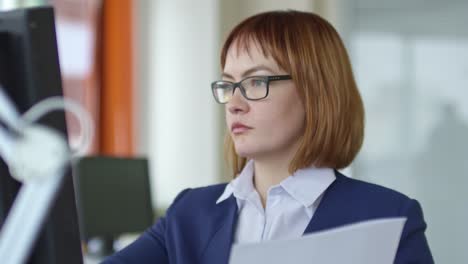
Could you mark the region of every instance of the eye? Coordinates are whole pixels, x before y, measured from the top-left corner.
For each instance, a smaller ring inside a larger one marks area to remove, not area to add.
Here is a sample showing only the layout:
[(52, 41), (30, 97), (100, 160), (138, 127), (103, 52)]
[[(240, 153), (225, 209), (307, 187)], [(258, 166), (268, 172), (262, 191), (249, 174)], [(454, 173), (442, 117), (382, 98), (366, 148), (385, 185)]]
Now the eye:
[(222, 81), (217, 83), (216, 84), (217, 88), (222, 89), (230, 89), (232, 88), (232, 84), (229, 82)]
[(250, 80), (250, 86), (255, 87), (260, 87), (265, 86), (265, 81), (262, 79), (254, 78)]

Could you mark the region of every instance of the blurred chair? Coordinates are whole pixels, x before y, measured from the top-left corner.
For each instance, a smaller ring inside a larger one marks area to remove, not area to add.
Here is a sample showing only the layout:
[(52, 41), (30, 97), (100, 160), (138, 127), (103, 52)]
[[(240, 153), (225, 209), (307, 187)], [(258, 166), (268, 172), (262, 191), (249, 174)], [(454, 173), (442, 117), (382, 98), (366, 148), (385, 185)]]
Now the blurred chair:
[(74, 176), (82, 240), (88, 241), (93, 238), (99, 238), (103, 242), (102, 255), (110, 255), (114, 250), (113, 243), (120, 235), (130, 233), (140, 233), (150, 226), (154, 221), (151, 200), (148, 163), (147, 159), (139, 158), (122, 158), (96, 156), (81, 158), (74, 167)]

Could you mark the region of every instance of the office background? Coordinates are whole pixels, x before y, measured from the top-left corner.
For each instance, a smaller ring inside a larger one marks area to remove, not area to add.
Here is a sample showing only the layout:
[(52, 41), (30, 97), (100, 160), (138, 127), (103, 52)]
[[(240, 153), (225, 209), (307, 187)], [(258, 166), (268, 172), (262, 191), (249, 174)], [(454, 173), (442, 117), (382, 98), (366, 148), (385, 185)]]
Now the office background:
[[(428, 225), (427, 235), (436, 263), (468, 263), (468, 257), (468, 204), (468, 117), (468, 31), (468, 0), (392, 0), (296, 0), (292, 1), (244, 0), (233, 1), (223, 0), (174, 1), (154, 0), (74, 0), (34, 1), (0, 0), (0, 9), (22, 6), (53, 4), (57, 9), (57, 30), (61, 63), (66, 95), (83, 103), (95, 117), (98, 131), (91, 155), (107, 155), (123, 157), (147, 157), (149, 161), (152, 202), (154, 210), (163, 211), (183, 188), (207, 185), (229, 180), (224, 163), (222, 148), (224, 130), (223, 107), (216, 104), (211, 95), (209, 83), (219, 77), (219, 48), (230, 28), (247, 16), (263, 11), (277, 9), (296, 9), (316, 12), (332, 22), (345, 40), (366, 109), (366, 135), (363, 148), (357, 159), (347, 171), (354, 177), (393, 188), (419, 200), (422, 204)], [(68, 120), (71, 129), (70, 140), (75, 141), (73, 120)]]

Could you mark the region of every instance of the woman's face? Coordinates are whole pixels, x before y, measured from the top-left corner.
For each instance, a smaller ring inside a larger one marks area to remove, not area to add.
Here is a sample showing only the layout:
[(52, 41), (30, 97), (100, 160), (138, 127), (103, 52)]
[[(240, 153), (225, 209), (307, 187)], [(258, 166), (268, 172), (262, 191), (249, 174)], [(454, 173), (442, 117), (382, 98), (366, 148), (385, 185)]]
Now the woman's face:
[[(292, 79), (270, 82), (268, 96), (264, 99), (257, 101), (250, 101), (242, 96), (240, 89), (236, 89), (232, 98), (225, 106), (225, 111), (228, 130), (234, 143), (237, 154), (243, 157), (257, 159), (272, 157), (282, 157), (286, 155), (294, 155), (297, 148), (298, 140), (303, 133), (305, 121), (305, 111)], [(227, 54), (223, 75), (223, 80), (234, 82), (238, 82), (249, 76), (285, 75), (290, 74), (280, 68), (273, 58), (264, 56), (255, 44), (250, 44), (250, 53), (241, 48), (238, 54), (236, 45), (232, 45)]]

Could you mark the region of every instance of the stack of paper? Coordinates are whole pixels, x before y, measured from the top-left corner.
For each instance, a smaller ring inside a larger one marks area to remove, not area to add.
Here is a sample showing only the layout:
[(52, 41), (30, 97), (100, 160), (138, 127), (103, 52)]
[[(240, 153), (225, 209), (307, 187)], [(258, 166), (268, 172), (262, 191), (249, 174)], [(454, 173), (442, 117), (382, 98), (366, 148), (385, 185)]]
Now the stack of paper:
[(276, 264), (308, 264), (312, 263), (329, 264), (357, 263), (360, 264), (389, 264), (393, 263), (406, 218), (390, 218), (384, 219), (372, 220), (306, 235), (297, 239), (268, 241), (260, 243), (236, 244), (233, 247), (230, 259), (230, 264), (257, 264), (261, 263)]

